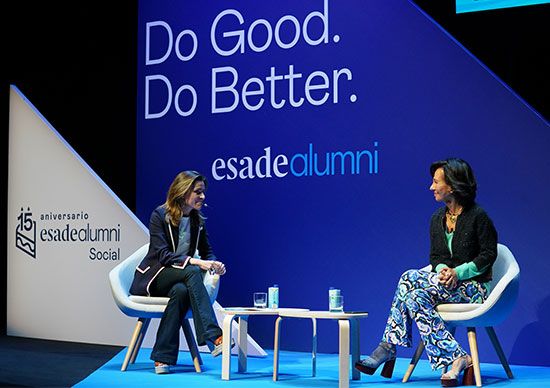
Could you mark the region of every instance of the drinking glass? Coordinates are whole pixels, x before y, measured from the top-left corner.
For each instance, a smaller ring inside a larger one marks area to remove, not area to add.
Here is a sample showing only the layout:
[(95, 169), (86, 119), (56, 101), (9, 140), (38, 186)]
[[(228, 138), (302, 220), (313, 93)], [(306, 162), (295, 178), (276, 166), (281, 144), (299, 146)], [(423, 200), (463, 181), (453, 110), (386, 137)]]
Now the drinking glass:
[(337, 296), (333, 296), (332, 303), (332, 304), (330, 307), (330, 312), (343, 312), (344, 304), (344, 299), (343, 295), (339, 295)]
[(267, 304), (267, 293), (265, 292), (255, 292), (253, 295), (254, 307), (259, 308), (266, 308)]

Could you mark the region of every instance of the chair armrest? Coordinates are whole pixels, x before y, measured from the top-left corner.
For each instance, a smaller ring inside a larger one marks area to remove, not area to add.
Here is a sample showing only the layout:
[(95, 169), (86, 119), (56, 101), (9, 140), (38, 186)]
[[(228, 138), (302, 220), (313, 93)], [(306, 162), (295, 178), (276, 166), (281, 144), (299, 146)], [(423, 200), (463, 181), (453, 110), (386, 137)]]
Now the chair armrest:
[(216, 274), (213, 274), (208, 271), (203, 271), (203, 282), (208, 294), (210, 298), (211, 303), (212, 303), (216, 300), (219, 289), (220, 275)]

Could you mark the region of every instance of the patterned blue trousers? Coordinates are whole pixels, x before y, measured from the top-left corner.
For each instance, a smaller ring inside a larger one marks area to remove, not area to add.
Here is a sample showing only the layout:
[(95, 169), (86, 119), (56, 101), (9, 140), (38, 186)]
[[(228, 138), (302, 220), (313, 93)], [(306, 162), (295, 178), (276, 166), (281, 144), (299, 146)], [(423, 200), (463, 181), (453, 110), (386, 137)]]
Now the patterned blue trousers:
[(467, 354), (449, 331), (445, 323), (435, 309), (438, 304), (447, 303), (481, 303), (488, 297), (488, 290), (485, 284), (473, 280), (459, 281), (457, 287), (451, 290), (439, 284), (437, 273), (420, 270), (407, 270), (400, 278), (392, 304), (391, 310), (383, 336), (381, 341), (411, 348), (412, 342), (411, 321), (415, 320), (433, 370), (449, 365), (457, 358)]

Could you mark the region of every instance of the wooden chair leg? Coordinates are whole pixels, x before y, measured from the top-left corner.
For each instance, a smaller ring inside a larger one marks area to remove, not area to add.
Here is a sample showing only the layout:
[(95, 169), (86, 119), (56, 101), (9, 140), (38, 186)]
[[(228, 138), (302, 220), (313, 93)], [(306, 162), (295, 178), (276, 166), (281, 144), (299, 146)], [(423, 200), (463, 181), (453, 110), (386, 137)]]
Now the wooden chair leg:
[(196, 341), (194, 336), (188, 319), (184, 319), (181, 324), (182, 329), (188, 345), (192, 358), (195, 370), (198, 374), (202, 372), (201, 368), (202, 362)]
[(138, 336), (138, 338), (135, 346), (134, 347), (130, 360), (130, 364), (134, 364), (140, 350), (150, 322), (152, 318), (147, 318), (145, 319), (144, 320), (143, 325)]
[(485, 327), (486, 331), (496, 352), (503, 367), (509, 379), (513, 379), (514, 377), (507, 360), (499, 341), (496, 335), (496, 333), (493, 327)]
[(417, 364), (424, 350), (424, 344), (421, 340), (412, 358), (408, 368), (402, 380), (403, 383), (406, 383), (409, 379)]
[(126, 353), (121, 369), (121, 371), (126, 371), (128, 364), (133, 353), (140, 333), (142, 329), (144, 321), (147, 319), (145, 318), (138, 318), (138, 320), (134, 329), (127, 352)]
[(476, 386), (481, 387), (482, 385), (480, 369), (478, 349), (477, 342), (476, 331), (474, 327), (467, 327), (468, 334), (468, 338), (470, 349), (474, 370), (474, 374), (475, 378)]

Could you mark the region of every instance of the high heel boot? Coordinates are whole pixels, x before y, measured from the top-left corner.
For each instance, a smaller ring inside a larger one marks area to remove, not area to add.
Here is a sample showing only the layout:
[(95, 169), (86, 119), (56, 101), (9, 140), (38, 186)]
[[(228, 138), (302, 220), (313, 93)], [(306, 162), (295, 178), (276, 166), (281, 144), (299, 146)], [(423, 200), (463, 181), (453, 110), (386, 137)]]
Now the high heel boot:
[(469, 355), (465, 355), (460, 357), (453, 361), (451, 370), (443, 374), (441, 378), (441, 385), (444, 387), (454, 387), (458, 386), (458, 379), (461, 372), (464, 371), (463, 381), (462, 384), (465, 385), (475, 385), (475, 381), (473, 367), (472, 359)]
[(380, 342), (377, 348), (373, 351), (371, 355), (355, 363), (355, 368), (361, 372), (372, 375), (383, 362), (384, 366), (382, 370), (381, 375), (386, 378), (391, 378), (395, 364), (396, 354), (396, 349), (395, 345), (384, 342)]

